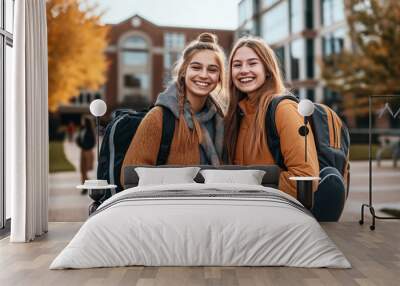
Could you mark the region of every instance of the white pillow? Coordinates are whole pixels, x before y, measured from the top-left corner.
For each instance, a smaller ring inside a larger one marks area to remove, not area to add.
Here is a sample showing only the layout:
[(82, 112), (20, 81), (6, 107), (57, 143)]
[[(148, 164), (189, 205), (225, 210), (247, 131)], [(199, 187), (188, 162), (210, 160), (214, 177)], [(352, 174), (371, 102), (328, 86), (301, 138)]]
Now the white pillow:
[(174, 184), (195, 183), (194, 179), (201, 168), (197, 167), (190, 167), (168, 168), (156, 168), (158, 167), (150, 168), (142, 167), (138, 167), (134, 169), (137, 173), (139, 178), (138, 186), (159, 185), (170, 184)]
[(226, 170), (210, 169), (200, 171), (205, 180), (205, 183), (231, 183), (242, 184), (257, 185), (261, 185), (264, 176), (266, 172), (262, 170)]

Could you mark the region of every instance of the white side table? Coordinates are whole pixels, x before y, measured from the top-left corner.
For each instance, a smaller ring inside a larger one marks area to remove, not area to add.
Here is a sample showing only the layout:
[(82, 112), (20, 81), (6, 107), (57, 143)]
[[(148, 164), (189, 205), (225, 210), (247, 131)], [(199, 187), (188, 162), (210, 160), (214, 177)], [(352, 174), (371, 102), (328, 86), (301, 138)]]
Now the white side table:
[(110, 190), (112, 194), (114, 189), (118, 186), (108, 184), (106, 180), (87, 180), (86, 179), (85, 184), (76, 186), (76, 188), (80, 189), (84, 189), (88, 190), (89, 197), (94, 201), (89, 207), (89, 215), (92, 214), (105, 199), (108, 190)]
[(314, 200), (314, 194), (312, 189), (313, 185), (313, 181), (320, 180), (320, 177), (303, 176), (298, 176), (294, 177), (290, 177), (289, 179), (297, 182), (297, 200), (301, 202), (308, 210), (311, 210), (313, 206)]

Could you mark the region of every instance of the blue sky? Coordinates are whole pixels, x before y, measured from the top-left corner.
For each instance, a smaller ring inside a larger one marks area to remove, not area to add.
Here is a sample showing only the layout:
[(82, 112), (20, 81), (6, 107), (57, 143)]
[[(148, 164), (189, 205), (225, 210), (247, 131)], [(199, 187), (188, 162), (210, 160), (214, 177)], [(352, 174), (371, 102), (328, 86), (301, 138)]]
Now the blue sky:
[(98, 3), (101, 10), (106, 9), (106, 12), (103, 18), (104, 23), (117, 23), (135, 14), (138, 14), (152, 22), (159, 25), (170, 26), (193, 27), (204, 28), (231, 29), (236, 29), (238, 22), (238, 6), (239, 0), (90, 0), (89, 3)]

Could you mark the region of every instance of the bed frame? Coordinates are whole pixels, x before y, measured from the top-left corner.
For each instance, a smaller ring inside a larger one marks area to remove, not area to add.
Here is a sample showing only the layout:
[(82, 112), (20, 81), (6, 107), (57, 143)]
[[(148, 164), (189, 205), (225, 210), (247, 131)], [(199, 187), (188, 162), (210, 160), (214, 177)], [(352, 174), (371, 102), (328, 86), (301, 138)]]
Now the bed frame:
[[(162, 167), (168, 168), (175, 167), (186, 167), (197, 166), (204, 170), (205, 169), (211, 169), (234, 170), (245, 170), (254, 169), (267, 171), (262, 180), (262, 186), (270, 187), (278, 189), (279, 176), (280, 172), (280, 168), (276, 165), (258, 165), (246, 166), (230, 165), (216, 166), (218, 167), (207, 165), (193, 165), (189, 166), (175, 165), (165, 165), (156, 167)], [(139, 179), (135, 169), (138, 165), (134, 166), (128, 166), (124, 168), (124, 180), (123, 184), (125, 189), (135, 187), (139, 184), (138, 183)], [(195, 181), (199, 183), (203, 183), (204, 179), (200, 173), (195, 177)], [(141, 165), (140, 167), (154, 167), (156, 166), (145, 166)]]

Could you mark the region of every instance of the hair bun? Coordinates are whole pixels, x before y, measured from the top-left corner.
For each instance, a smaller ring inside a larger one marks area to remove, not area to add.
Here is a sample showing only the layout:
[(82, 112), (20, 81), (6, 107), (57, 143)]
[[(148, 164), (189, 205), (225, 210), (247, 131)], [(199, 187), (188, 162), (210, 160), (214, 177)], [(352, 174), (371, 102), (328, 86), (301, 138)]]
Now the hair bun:
[(218, 43), (218, 39), (216, 35), (215, 34), (204, 32), (206, 33), (201, 33), (198, 37), (198, 41), (208, 43), (212, 43), (216, 44)]

